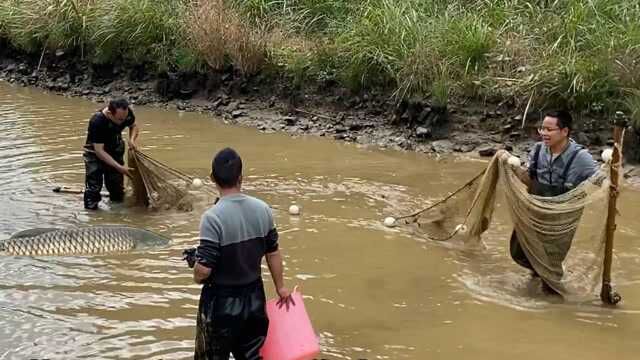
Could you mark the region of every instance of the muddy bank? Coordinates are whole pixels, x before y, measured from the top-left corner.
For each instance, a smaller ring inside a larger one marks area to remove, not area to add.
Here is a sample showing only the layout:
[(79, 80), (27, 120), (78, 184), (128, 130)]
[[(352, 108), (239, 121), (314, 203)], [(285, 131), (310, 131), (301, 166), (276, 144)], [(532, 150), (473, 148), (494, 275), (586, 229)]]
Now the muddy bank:
[[(327, 83), (312, 89), (292, 89), (286, 77), (263, 74), (250, 78), (244, 78), (234, 73), (233, 69), (205, 74), (195, 73), (172, 73), (150, 74), (144, 66), (102, 65), (91, 65), (81, 61), (74, 55), (58, 52), (41, 58), (22, 55), (3, 46), (0, 52), (0, 79), (24, 86), (33, 86), (68, 96), (81, 97), (100, 104), (110, 97), (124, 96), (134, 104), (161, 107), (183, 111), (195, 111), (219, 116), (227, 123), (255, 127), (264, 132), (282, 131), (295, 135), (313, 135), (378, 147), (437, 154), (461, 153), (476, 156), (492, 156), (498, 149), (505, 148), (523, 158), (535, 140), (537, 124), (540, 118), (540, 109), (531, 109), (524, 120), (522, 112), (515, 111), (511, 104), (451, 104), (446, 108), (431, 106), (427, 101), (417, 100), (396, 104), (385, 94), (368, 93), (356, 95)], [(582, 117), (573, 136), (580, 143), (587, 146), (598, 161), (602, 149), (613, 144), (609, 122), (596, 115)], [(640, 143), (637, 132), (630, 130), (625, 140), (625, 155), (629, 162), (625, 167), (627, 177), (639, 178), (640, 170), (631, 164), (640, 160)]]

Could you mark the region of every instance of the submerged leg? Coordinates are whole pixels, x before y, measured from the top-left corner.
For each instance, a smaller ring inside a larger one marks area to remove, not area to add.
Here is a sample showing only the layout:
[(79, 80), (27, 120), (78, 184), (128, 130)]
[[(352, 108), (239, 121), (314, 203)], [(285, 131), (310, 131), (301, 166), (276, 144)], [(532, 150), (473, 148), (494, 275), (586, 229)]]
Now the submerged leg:
[(513, 260), (519, 265), (530, 270), (534, 272), (534, 276), (538, 276), (538, 275), (531, 264), (524, 251), (516, 234), (515, 230), (513, 230), (510, 240), (510, 254)]
[(85, 153), (83, 157), (85, 165), (85, 169), (86, 173), (85, 178), (84, 205), (85, 208), (91, 210), (96, 210), (101, 199), (100, 191), (101, 191), (103, 184), (103, 167), (99, 159), (93, 153)]

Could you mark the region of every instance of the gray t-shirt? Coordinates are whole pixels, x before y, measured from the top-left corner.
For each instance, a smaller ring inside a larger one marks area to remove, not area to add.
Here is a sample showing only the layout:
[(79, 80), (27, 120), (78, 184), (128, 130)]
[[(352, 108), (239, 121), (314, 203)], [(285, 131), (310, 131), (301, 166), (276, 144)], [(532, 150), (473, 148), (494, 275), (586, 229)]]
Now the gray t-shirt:
[[(542, 143), (537, 143), (532, 149), (529, 154), (528, 163), (529, 168), (533, 163), (533, 159), (537, 146), (541, 146), (538, 157), (536, 171), (537, 181), (543, 184), (557, 186), (564, 185), (567, 189), (572, 189), (595, 174), (598, 168), (597, 164), (589, 152), (571, 139), (566, 149), (560, 154), (554, 157), (547, 146)], [(566, 179), (563, 177), (566, 165), (576, 152), (575, 156), (567, 172)]]
[(200, 227), (200, 244), (197, 251), (197, 261), (205, 266), (213, 269), (208, 282), (219, 285), (230, 286), (239, 286), (249, 284), (261, 278), (261, 260), (264, 255), (278, 250), (278, 235), (270, 207), (263, 201), (245, 194), (239, 193), (222, 197), (217, 204), (206, 211), (202, 217)]

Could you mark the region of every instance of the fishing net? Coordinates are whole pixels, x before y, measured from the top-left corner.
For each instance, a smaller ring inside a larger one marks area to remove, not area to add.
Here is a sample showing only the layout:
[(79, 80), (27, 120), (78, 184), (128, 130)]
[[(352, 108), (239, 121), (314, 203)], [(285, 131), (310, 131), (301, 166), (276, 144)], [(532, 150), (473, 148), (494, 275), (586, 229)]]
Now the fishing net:
[(184, 211), (191, 211), (194, 207), (194, 203), (204, 197), (209, 198), (214, 196), (212, 186), (196, 187), (192, 186), (195, 177), (185, 174), (158, 161), (138, 150), (130, 150), (128, 154), (128, 166), (134, 169), (131, 173), (130, 183), (133, 190), (133, 195), (137, 205), (143, 205), (151, 209), (158, 210), (178, 209)]
[(542, 197), (529, 194), (527, 187), (518, 176), (520, 169), (509, 164), (508, 160), (511, 155), (507, 152), (500, 152), (490, 162), (485, 170), (462, 187), (442, 200), (421, 211), (396, 218), (399, 224), (410, 227), (430, 240), (457, 242), (466, 247), (483, 248), (481, 235), (490, 227), (499, 192), (504, 197), (504, 206), (508, 212), (514, 231), (523, 251), (536, 273), (551, 287), (566, 298), (592, 296), (597, 289), (603, 266), (607, 211), (610, 192), (609, 165), (603, 165), (595, 175), (567, 193), (554, 197)]

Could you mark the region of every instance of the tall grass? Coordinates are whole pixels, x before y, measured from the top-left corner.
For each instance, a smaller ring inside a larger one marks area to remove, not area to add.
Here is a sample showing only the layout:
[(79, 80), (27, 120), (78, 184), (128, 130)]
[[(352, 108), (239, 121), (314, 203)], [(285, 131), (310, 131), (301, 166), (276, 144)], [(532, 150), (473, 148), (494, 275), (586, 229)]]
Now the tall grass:
[(187, 20), (191, 27), (187, 30), (188, 38), (193, 48), (207, 63), (212, 68), (216, 70), (221, 70), (225, 63), (225, 54), (228, 41), (229, 24), (229, 17), (233, 17), (233, 20), (237, 19), (237, 15), (231, 13), (222, 1), (212, 1), (192, 4), (188, 11)]
[(221, 70), (228, 61), (243, 74), (253, 74), (259, 71), (266, 59), (266, 45), (270, 35), (268, 29), (261, 29), (244, 22), (237, 9), (221, 0), (209, 0), (207, 1), (196, 1), (192, 3), (187, 12), (187, 21), (189, 25), (186, 31), (191, 47), (205, 60), (210, 67), (216, 70)]
[(0, 28), (5, 37), (10, 39), (12, 44), (20, 49), (30, 52), (35, 52), (44, 49), (60, 49), (64, 50), (77, 49), (83, 52), (88, 43), (92, 31), (87, 27), (97, 16), (97, 10), (92, 0), (5, 0), (0, 3)]
[(496, 41), (494, 31), (484, 20), (481, 16), (470, 14), (463, 16), (453, 16), (450, 18), (445, 18), (445, 29), (441, 42), (442, 52), (450, 56), (458, 61), (459, 65), (465, 67), (465, 72), (476, 71), (487, 61), (487, 57), (495, 45)]
[(181, 44), (181, 38), (183, 33), (182, 2), (169, 0), (40, 0), (1, 0), (0, 5), (0, 20), (2, 34), (17, 48), (27, 52), (37, 53), (43, 49), (73, 51), (79, 51), (82, 58), (86, 56), (96, 62), (109, 62), (123, 58), (134, 63), (150, 62), (163, 69), (168, 67), (185, 57)]
[(336, 23), (344, 21), (356, 3), (348, 0), (234, 0), (232, 2), (241, 12), (246, 18), (255, 23), (262, 22), (266, 20), (277, 23), (298, 33), (312, 34), (317, 33), (329, 33), (332, 26)]
[(120, 57), (135, 63), (153, 62), (162, 70), (170, 68), (175, 62), (177, 54), (183, 46), (185, 5), (182, 1), (166, 0), (104, 0), (98, 2), (100, 14), (94, 25), (95, 30), (92, 39), (95, 44), (97, 61), (104, 62), (112, 61)]
[(532, 99), (539, 106), (564, 106), (575, 109), (612, 111), (625, 105), (621, 102), (640, 87), (640, 2), (624, 0), (363, 0), (359, 2), (344, 0), (0, 0), (0, 34), (18, 48), (36, 53), (46, 49), (76, 49), (94, 61), (110, 62), (122, 59), (134, 63), (153, 63), (158, 69), (177, 68), (201, 68), (201, 63), (217, 70), (228, 64), (245, 74), (276, 68), (301, 87), (333, 81), (356, 91), (376, 88), (400, 99), (411, 96), (432, 97), (435, 103), (468, 98), (510, 100), (518, 106)]
[(372, 0), (364, 2), (351, 19), (347, 22), (336, 40), (340, 53), (342, 68), (340, 72), (342, 79), (350, 88), (357, 89), (372, 86), (385, 86), (393, 81), (405, 59), (416, 46), (421, 36), (421, 18), (419, 12), (408, 2), (399, 2), (392, 0)]
[(624, 103), (625, 109), (633, 125), (636, 129), (640, 130), (640, 89), (634, 89), (630, 90), (625, 99)]

